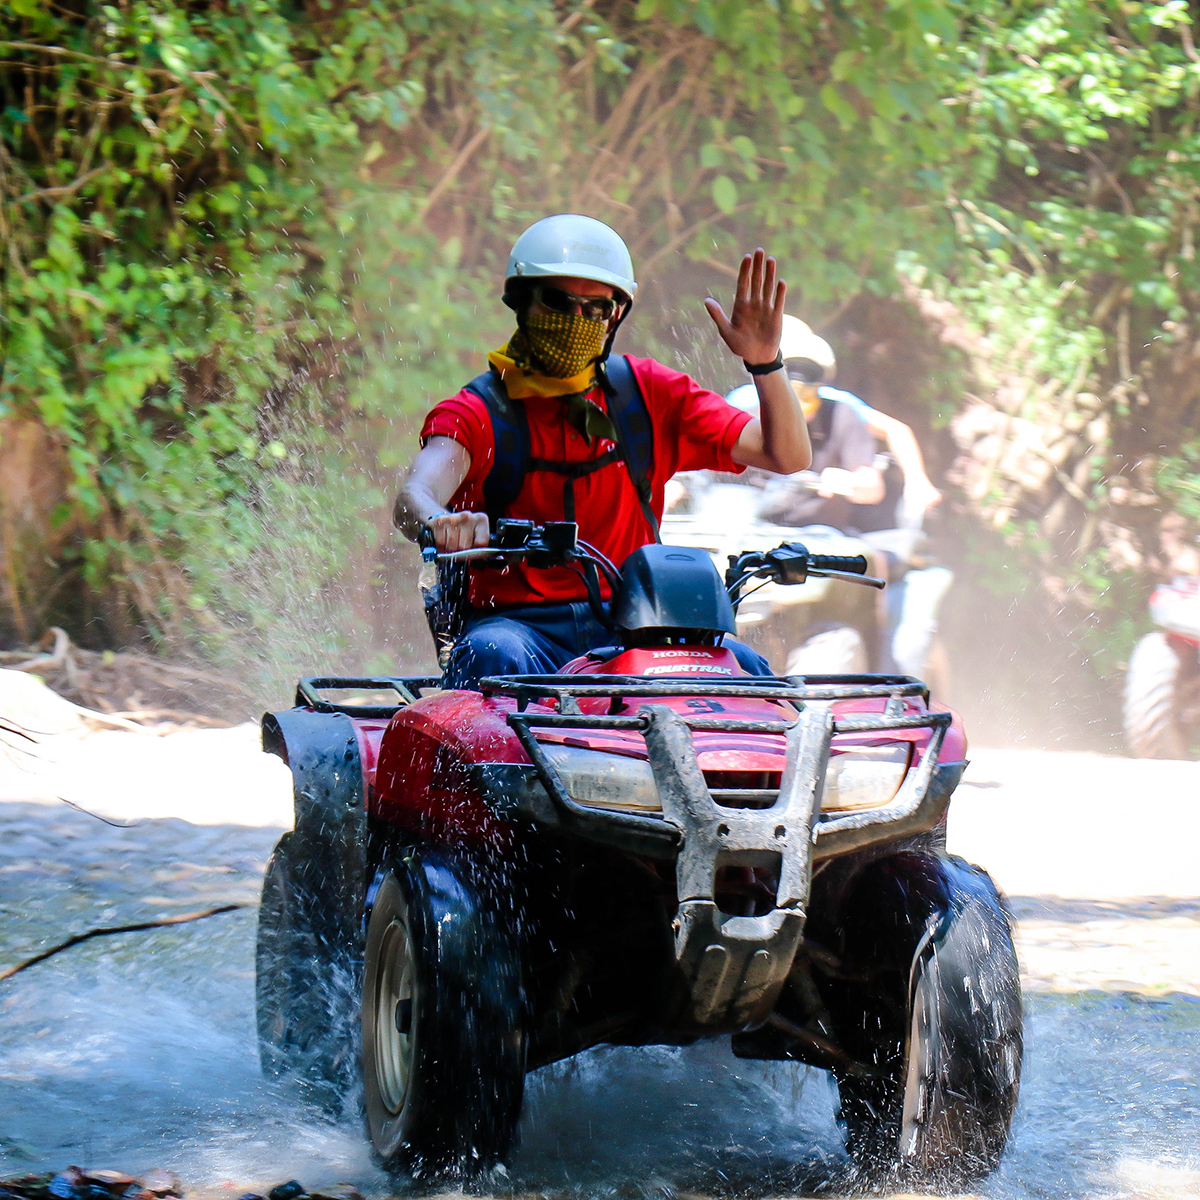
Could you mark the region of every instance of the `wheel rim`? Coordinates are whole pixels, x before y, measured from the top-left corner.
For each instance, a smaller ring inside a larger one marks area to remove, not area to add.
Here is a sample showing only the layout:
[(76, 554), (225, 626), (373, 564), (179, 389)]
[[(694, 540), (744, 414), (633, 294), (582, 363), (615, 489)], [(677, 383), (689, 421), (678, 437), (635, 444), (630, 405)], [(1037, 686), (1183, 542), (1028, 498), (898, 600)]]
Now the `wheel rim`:
[(406, 922), (394, 916), (384, 931), (380, 945), (379, 960), (381, 967), (375, 998), (374, 1042), (375, 1070), (381, 1100), (389, 1113), (396, 1116), (403, 1107), (410, 1083), (412, 1059), (412, 1034), (414, 999), (412, 942)]
[(933, 1048), (933, 1027), (936, 1020), (936, 1000), (930, 993), (929, 978), (923, 971), (913, 998), (905, 1076), (903, 1104), (899, 1145), (901, 1157), (906, 1160), (915, 1159), (921, 1150), (921, 1131), (928, 1120), (929, 1082), (933, 1066), (931, 1059)]

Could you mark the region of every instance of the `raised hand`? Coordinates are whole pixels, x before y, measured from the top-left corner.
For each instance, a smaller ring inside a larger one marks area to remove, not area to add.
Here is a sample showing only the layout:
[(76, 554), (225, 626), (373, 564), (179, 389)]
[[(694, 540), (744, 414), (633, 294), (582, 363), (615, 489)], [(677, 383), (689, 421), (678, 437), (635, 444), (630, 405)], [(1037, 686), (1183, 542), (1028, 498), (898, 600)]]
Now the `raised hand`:
[(776, 260), (759, 247), (751, 254), (744, 255), (740, 266), (731, 315), (727, 317), (719, 302), (710, 296), (704, 303), (722, 338), (733, 353), (751, 364), (768, 363), (775, 359), (779, 349), (787, 285), (776, 277)]

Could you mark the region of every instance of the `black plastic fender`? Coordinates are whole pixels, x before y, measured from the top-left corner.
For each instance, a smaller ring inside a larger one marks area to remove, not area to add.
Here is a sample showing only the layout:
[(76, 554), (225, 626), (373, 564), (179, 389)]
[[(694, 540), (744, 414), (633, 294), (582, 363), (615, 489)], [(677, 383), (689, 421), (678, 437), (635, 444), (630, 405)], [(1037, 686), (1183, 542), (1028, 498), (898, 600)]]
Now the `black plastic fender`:
[(353, 949), (361, 960), (361, 922), (366, 886), (366, 800), (358, 745), (350, 717), (295, 709), (263, 715), (262, 724), (263, 751), (276, 754), (288, 765), (293, 775), (295, 822), (290, 855), (296, 866), (297, 884), (313, 898), (312, 918), (317, 932), (332, 948)]
[(362, 916), (366, 885), (366, 819), (360, 758), (352, 724), (347, 716), (298, 709), (263, 716), (263, 750), (277, 754), (293, 771), (296, 827), (280, 839), (269, 863), (260, 907), (256, 957), (258, 1026), (262, 1064), (266, 1074), (295, 1077), (312, 1097), (336, 1112), (357, 1089), (360, 1062), (358, 1013), (362, 974)]

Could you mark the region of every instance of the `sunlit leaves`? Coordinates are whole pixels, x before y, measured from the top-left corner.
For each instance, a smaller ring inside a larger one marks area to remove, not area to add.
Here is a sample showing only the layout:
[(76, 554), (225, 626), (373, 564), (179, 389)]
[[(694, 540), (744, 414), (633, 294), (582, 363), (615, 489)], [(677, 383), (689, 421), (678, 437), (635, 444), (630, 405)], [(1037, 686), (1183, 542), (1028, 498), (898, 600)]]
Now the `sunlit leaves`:
[(857, 115), (853, 107), (835, 84), (826, 84), (821, 88), (820, 95), (821, 102), (838, 120), (843, 130), (849, 129), (856, 121)]
[[(1075, 0), (1020, 4), (997, 0), (642, 0), (635, 6), (560, 0), (375, 0), (323, 7), (133, 0), (98, 7), (88, 23), (42, 5), (28, 35), (113, 64), (20, 58), (46, 67), (40, 126), (29, 117), (20, 67), (0, 102), (0, 136), (23, 173), (8, 198), (66, 185), (86, 170), (98, 172), (74, 191), (15, 204), (13, 250), (22, 264), (4, 279), (0, 407), (36, 408), (70, 447), (80, 501), (92, 512), (134, 503), (198, 578), (207, 568), (196, 546), (241, 544), (264, 477), (292, 469), (305, 455), (272, 425), (301, 413), (314, 431), (371, 422), (390, 470), (410, 448), (384, 424), (411, 417), (477, 369), (482, 351), (504, 339), (509, 315), (495, 304), (496, 278), (511, 237), (546, 209), (577, 207), (617, 224), (660, 278), (686, 257), (710, 268), (762, 239), (785, 261), (795, 305), (811, 315), (832, 310), (860, 288), (894, 289), (893, 253), (906, 249), (973, 288), (971, 303), (1039, 324), (1038, 345), (1053, 348), (1053, 278), (1120, 274), (1145, 309), (1194, 305), (1200, 273), (1184, 252), (1184, 214), (1199, 202), (1200, 143), (1178, 117), (1197, 96), (1200, 67), (1184, 50), (1186, 4)], [(947, 214), (947, 195), (974, 200), (978, 212), (959, 229)], [(1039, 270), (1048, 276), (1040, 310), (1018, 287)], [(1091, 156), (1123, 153), (1116, 191)], [(633, 334), (648, 341), (654, 315), (640, 307)], [(643, 107), (624, 126), (614, 121), (625, 101)], [(13, 12), (32, 22), (27, 0)]]
[(714, 203), (721, 212), (731, 214), (736, 210), (738, 202), (738, 194), (737, 187), (728, 175), (719, 175), (713, 181), (711, 190)]

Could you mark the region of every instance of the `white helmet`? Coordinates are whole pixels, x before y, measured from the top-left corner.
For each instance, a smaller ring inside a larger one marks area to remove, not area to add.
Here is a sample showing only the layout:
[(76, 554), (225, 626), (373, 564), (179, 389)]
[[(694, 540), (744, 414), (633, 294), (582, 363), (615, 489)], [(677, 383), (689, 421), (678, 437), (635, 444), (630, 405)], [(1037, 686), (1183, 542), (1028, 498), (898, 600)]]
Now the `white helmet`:
[(814, 333), (806, 323), (795, 317), (784, 315), (780, 347), (783, 360), (803, 359), (815, 364), (820, 372), (819, 377), (805, 380), (810, 383), (831, 383), (836, 375), (836, 360), (831, 347), (826, 341)]
[(514, 280), (553, 276), (572, 276), (607, 284), (632, 300), (637, 290), (630, 254), (624, 242), (614, 230), (594, 218), (572, 214), (559, 214), (539, 220), (519, 236), (510, 253), (506, 275), (506, 296)]

